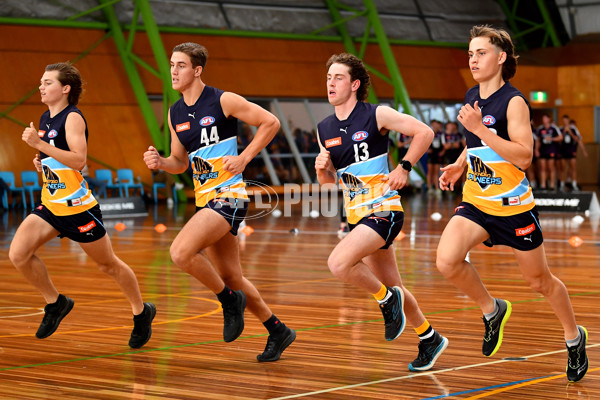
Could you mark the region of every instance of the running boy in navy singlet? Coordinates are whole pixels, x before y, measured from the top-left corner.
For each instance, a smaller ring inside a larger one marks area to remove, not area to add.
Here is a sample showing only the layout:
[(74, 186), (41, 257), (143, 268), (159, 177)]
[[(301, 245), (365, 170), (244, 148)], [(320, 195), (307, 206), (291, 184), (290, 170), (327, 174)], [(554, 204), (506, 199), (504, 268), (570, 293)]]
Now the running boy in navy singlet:
[[(266, 347), (263, 353), (257, 356), (258, 361), (277, 361), (283, 352), (295, 339), (296, 333), (274, 315), (252, 283), (243, 276), (239, 255), (237, 231), (246, 214), (248, 201), (242, 174), (246, 166), (274, 137), (279, 127), (279, 121), (271, 113), (236, 94), (204, 85), (201, 75), (205, 67), (208, 55), (206, 48), (196, 43), (184, 43), (174, 47), (171, 59), (172, 87), (184, 95), (170, 108), (168, 119), (171, 135), (171, 156), (163, 158), (153, 146), (144, 153), (144, 160), (150, 169), (160, 169), (173, 174), (184, 173), (190, 164), (193, 171), (194, 188), (197, 212), (185, 225), (175, 239), (170, 249), (171, 258), (176, 265), (201, 282), (214, 292), (222, 305), (224, 320), (223, 334), (225, 342), (232, 342), (240, 336), (244, 328), (244, 311), (247, 303), (249, 309), (263, 324), (269, 333)], [(239, 156), (237, 153), (237, 118), (258, 128), (255, 137)]]
[[(392, 341), (401, 335), (408, 319), (421, 340), (418, 357), (407, 367), (412, 371), (423, 371), (431, 369), (448, 344), (448, 340), (433, 329), (419, 308), (415, 298), (402, 283), (392, 245), (402, 227), (404, 215), (398, 190), (407, 185), (409, 172), (415, 162), (424, 154), (432, 140), (433, 132), (424, 124), (412, 117), (398, 112), (388, 107), (364, 103), (370, 83), (370, 78), (361, 60), (351, 54), (339, 54), (331, 57), (327, 63), (327, 82), (328, 100), (335, 108), (335, 113), (318, 124), (318, 133), (321, 150), (315, 164), (319, 184), (339, 183), (343, 190), (347, 218), (351, 232), (335, 247), (328, 260), (329, 269), (339, 279), (370, 292), (378, 302), (385, 321), (385, 338)], [(408, 151), (398, 167), (392, 173), (388, 169), (388, 134), (390, 129), (414, 137)]]
[(437, 250), (437, 267), (445, 277), (477, 303), (482, 310), (485, 329), (482, 351), (485, 356), (492, 357), (502, 345), (504, 327), (512, 312), (512, 304), (506, 300), (493, 298), (487, 290), (474, 267), (466, 259), (468, 252), (479, 243), (490, 245), (502, 244), (511, 247), (524, 277), (533, 289), (545, 296), (563, 326), (568, 352), (567, 376), (569, 381), (577, 381), (583, 378), (588, 368), (586, 352), (587, 330), (577, 324), (566, 287), (548, 268), (539, 221), (532, 192), (524, 172), (531, 163), (533, 151), (533, 135), (531, 129), (529, 104), (523, 95), (507, 81), (516, 73), (517, 59), (511, 38), (506, 31), (486, 26), (476, 26), (471, 29), (469, 48), (469, 64), (473, 77), (479, 84), (468, 91), (458, 117), (466, 130), (467, 147), (454, 163), (443, 168), (439, 186), (444, 190), (452, 189), (467, 167), (467, 179), (463, 191), (463, 200), (443, 232)]
[(129, 301), (134, 315), (134, 327), (128, 344), (133, 348), (140, 348), (151, 338), (151, 324), (157, 310), (153, 303), (143, 303), (136, 277), (132, 269), (115, 255), (103, 224), (99, 206), (79, 171), (86, 165), (88, 131), (86, 122), (80, 110), (76, 107), (82, 90), (82, 81), (78, 70), (70, 64), (59, 63), (47, 66), (39, 88), (43, 103), (49, 107), (40, 120), (39, 131), (34, 128), (33, 122), (23, 131), (22, 140), (38, 151), (33, 161), (37, 170), (43, 174), (42, 201), (24, 221), (17, 230), (10, 247), (9, 257), (15, 266), (43, 295), (47, 303), (44, 317), (36, 334), (39, 339), (48, 337), (55, 332), (63, 318), (70, 312), (74, 304), (73, 300), (58, 292), (48, 274), (46, 265), (34, 254), (40, 247), (54, 237), (67, 237), (79, 243), (82, 249), (97, 263), (99, 268), (113, 278)]

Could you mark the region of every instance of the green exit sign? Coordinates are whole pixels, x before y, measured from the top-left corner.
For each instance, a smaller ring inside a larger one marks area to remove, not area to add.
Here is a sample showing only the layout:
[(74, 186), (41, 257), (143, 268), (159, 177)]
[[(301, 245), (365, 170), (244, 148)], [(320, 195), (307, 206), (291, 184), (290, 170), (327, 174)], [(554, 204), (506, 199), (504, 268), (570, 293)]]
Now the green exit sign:
[(531, 91), (530, 94), (530, 100), (531, 102), (540, 103), (546, 103), (548, 98), (547, 92), (543, 91)]

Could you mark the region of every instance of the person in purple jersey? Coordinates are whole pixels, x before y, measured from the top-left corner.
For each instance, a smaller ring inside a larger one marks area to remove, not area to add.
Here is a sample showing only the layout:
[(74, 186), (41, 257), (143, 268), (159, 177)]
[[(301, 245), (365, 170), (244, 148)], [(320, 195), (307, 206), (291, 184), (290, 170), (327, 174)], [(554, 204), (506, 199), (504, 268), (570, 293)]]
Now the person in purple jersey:
[(563, 139), (561, 131), (553, 122), (549, 114), (544, 114), (542, 118), (542, 125), (537, 128), (536, 135), (538, 139), (536, 142), (536, 148), (539, 155), (540, 175), (540, 189), (545, 189), (548, 187), (551, 191), (556, 189), (557, 168), (556, 161), (559, 155), (559, 146)]
[(565, 191), (565, 183), (570, 186), (574, 191), (578, 191), (576, 163), (578, 147), (580, 147), (585, 157), (588, 157), (581, 135), (576, 126), (575, 121), (570, 119), (569, 115), (563, 115), (563, 126), (560, 128), (563, 135), (563, 140), (560, 146), (559, 152), (560, 156), (559, 164), (560, 190)]
[[(252, 159), (271, 141), (278, 131), (280, 124), (276, 117), (266, 110), (236, 94), (205, 85), (201, 76), (207, 63), (208, 53), (205, 47), (195, 43), (183, 43), (174, 47), (170, 61), (172, 87), (183, 95), (169, 110), (168, 121), (171, 134), (171, 155), (165, 158), (152, 146), (144, 153), (144, 160), (150, 170), (160, 169), (172, 174), (184, 173), (191, 163), (193, 169), (196, 200), (196, 213), (184, 226), (170, 247), (171, 258), (178, 267), (198, 280), (215, 293), (223, 308), (224, 325), (223, 330), (224, 342), (232, 342), (240, 336), (244, 328), (244, 311), (247, 304), (250, 311), (263, 323), (269, 334), (264, 352), (256, 356), (259, 362), (277, 361), (283, 352), (296, 338), (295, 330), (289, 328), (274, 315), (256, 288), (243, 274), (240, 262), (237, 231), (246, 214), (248, 200), (241, 174)], [(241, 153), (237, 154), (237, 119), (258, 128), (255, 136)]]

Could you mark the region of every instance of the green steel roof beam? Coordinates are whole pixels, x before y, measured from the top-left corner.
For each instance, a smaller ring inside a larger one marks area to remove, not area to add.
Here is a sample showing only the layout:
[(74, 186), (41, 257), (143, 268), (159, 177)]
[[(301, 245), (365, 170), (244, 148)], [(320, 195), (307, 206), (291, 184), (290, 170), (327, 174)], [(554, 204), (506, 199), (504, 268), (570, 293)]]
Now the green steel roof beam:
[(132, 52), (136, 34), (138, 29), (139, 11), (139, 7), (137, 2), (134, 2), (134, 10), (131, 27), (128, 31), (127, 46), (126, 51), (131, 53)]
[(357, 13), (355, 14), (334, 22), (318, 29), (310, 33), (312, 35), (317, 35), (324, 31), (325, 31), (331, 28), (337, 27), (340, 25), (352, 20), (366, 15), (366, 11), (361, 13)]
[(401, 103), (405, 113), (412, 115), (414, 114), (410, 99), (391, 48), (386, 35), (373, 0), (362, 0), (368, 12), (368, 17), (373, 27), (373, 29), (385, 62), (392, 79), (394, 88), (394, 99), (396, 108), (400, 102)]
[[(14, 104), (4, 111), (0, 113), (0, 119), (6, 118), (13, 122), (17, 123), (19, 125), (24, 127), (29, 125), (8, 115), (10, 112), (23, 103), (31, 96), (39, 91), (38, 84), (36, 87), (32, 89), (21, 98)], [(100, 44), (107, 39), (113, 35), (108, 31), (104, 36), (95, 42), (71, 61), (74, 64), (89, 54), (94, 49)]]
[[(544, 20), (545, 27), (547, 36), (551, 39), (553, 47), (559, 47), (562, 45), (560, 39), (559, 39), (551, 17), (549, 12), (544, 1), (542, 0), (536, 0), (541, 14)], [(543, 41), (546, 42), (547, 38)]]
[(66, 22), (67, 21), (75, 20), (92, 13), (99, 10), (103, 9), (104, 7), (111, 6), (116, 3), (120, 2), (122, 0), (111, 0), (104, 4), (101, 4), (85, 11), (79, 13), (66, 18)]
[[(162, 41), (158, 27), (154, 18), (152, 10), (148, 0), (136, 0), (136, 6), (139, 6), (148, 38), (156, 61), (161, 79), (163, 83), (163, 101), (169, 106), (175, 103), (180, 98), (179, 93), (172, 88), (171, 82), (170, 63)], [(163, 123), (163, 142), (160, 147), (166, 151), (170, 146), (170, 131), (167, 123)], [(165, 112), (163, 121), (167, 122), (167, 116), (168, 108), (164, 107)]]
[(371, 27), (372, 29), (371, 24), (369, 20), (367, 20), (367, 23), (364, 32), (359, 51), (358, 57), (362, 59), (364, 58), (364, 54), (365, 54), (368, 43), (369, 35), (370, 37)]
[(155, 76), (160, 79), (161, 77), (160, 73), (156, 69), (151, 66), (138, 56), (136, 54), (132, 53), (128, 53), (128, 56), (135, 62)]
[[(175, 27), (166, 26), (161, 26), (158, 28), (160, 33), (171, 33), (201, 35), (236, 37), (263, 38), (289, 40), (307, 40), (331, 42), (341, 42), (343, 37), (335, 35), (321, 35), (263, 32), (255, 31), (228, 30), (205, 28)], [(0, 17), (0, 24), (55, 27), (85, 29), (91, 29), (106, 30), (110, 29), (109, 24), (102, 22), (88, 22), (42, 19)], [(463, 49), (468, 48), (464, 42), (436, 42), (425, 40), (388, 39), (389, 43), (395, 45), (425, 46), (459, 48)], [(127, 31), (132, 30), (135, 24), (123, 24), (122, 29)], [(136, 30), (142, 32), (146, 30), (144, 27), (138, 26)], [(370, 38), (369, 43), (377, 43), (376, 39)], [(360, 42), (360, 39), (355, 39), (350, 39), (355, 42)]]
[[(516, 7), (519, 1), (517, 0), (513, 3), (513, 7), (511, 10), (508, 6), (506, 0), (497, 0), (503, 11), (507, 19), (507, 22), (513, 34), (513, 36), (518, 37), (520, 31), (516, 23)], [(524, 41), (520, 41), (518, 44), (521, 49), (526, 50), (529, 48)]]
[[(338, 24), (337, 28), (342, 38), (342, 41), (347, 51), (352, 54), (357, 55), (358, 53), (354, 44), (354, 40), (349, 33), (345, 25), (346, 24)], [(333, 0), (325, 0), (330, 12), (330, 14), (335, 22), (343, 20), (342, 16), (338, 8), (339, 5), (340, 4)], [(368, 92), (368, 101), (373, 104), (379, 103), (377, 96), (373, 87), (372, 86)]]
[(88, 22), (72, 21), (48, 19), (15, 18), (9, 17), (0, 17), (0, 24), (25, 25), (34, 26), (57, 27), (72, 28), (95, 29), (105, 30), (108, 29), (108, 24), (101, 22)]
[[(160, 129), (152, 108), (142, 81), (134, 63), (129, 56), (129, 53), (126, 51), (127, 45), (124, 35), (112, 5), (108, 5), (103, 11), (108, 21), (114, 40), (116, 46), (133, 90), (147, 127), (154, 142), (159, 150), (165, 149), (162, 145), (163, 141), (160, 133)], [(98, 0), (104, 4), (108, 3), (110, 0)]]

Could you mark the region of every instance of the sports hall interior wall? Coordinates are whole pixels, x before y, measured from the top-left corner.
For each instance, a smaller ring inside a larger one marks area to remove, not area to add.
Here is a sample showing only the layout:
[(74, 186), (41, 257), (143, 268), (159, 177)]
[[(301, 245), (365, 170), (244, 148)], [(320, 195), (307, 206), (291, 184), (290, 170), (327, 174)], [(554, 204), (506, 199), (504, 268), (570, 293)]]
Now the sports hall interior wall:
[[(325, 63), (331, 54), (344, 52), (342, 43), (172, 34), (163, 34), (162, 39), (168, 54), (177, 43), (193, 41), (206, 45), (210, 57), (202, 78), (208, 84), (249, 97), (307, 98), (325, 100)], [(116, 168), (129, 167), (147, 183), (151, 182), (150, 172), (143, 163), (142, 154), (152, 142), (114, 42), (109, 39), (102, 42), (76, 63), (86, 83), (84, 93), (79, 105), (87, 119), (90, 134), (88, 155)], [(104, 36), (105, 32), (97, 30), (0, 25), (0, 69), (0, 115), (30, 92), (34, 93), (7, 114), (12, 118), (28, 125), (31, 120), (37, 127), (40, 115), (46, 110), (36, 89), (46, 64), (74, 59)], [(563, 101), (557, 113), (567, 113), (577, 121), (586, 142), (593, 142), (594, 105), (600, 104), (600, 61), (584, 65), (579, 58), (578, 65), (537, 65), (530, 61), (521, 64), (513, 82), (525, 95), (534, 90), (546, 90), (549, 103), (533, 105), (539, 108), (553, 108), (557, 98)], [(467, 66), (467, 55), (464, 49), (407, 46), (392, 46), (408, 92), (412, 99), (457, 102), (462, 101), (465, 91), (474, 84)], [(0, 133), (3, 144), (0, 148), (0, 170), (14, 171), (20, 186), (19, 171), (33, 169), (31, 161), (35, 152), (21, 141), (23, 126), (7, 118), (0, 118)], [(151, 65), (155, 64), (150, 46), (144, 34), (137, 33), (133, 51)], [(162, 83), (145, 69), (138, 68), (148, 94), (162, 93)], [(384, 73), (387, 69), (377, 46), (370, 45), (365, 54), (366, 62)], [(373, 77), (373, 85), (380, 99), (393, 98), (393, 88), (377, 77)], [(89, 161), (91, 171), (101, 166)], [(597, 171), (594, 176), (586, 177), (597, 182)]]

